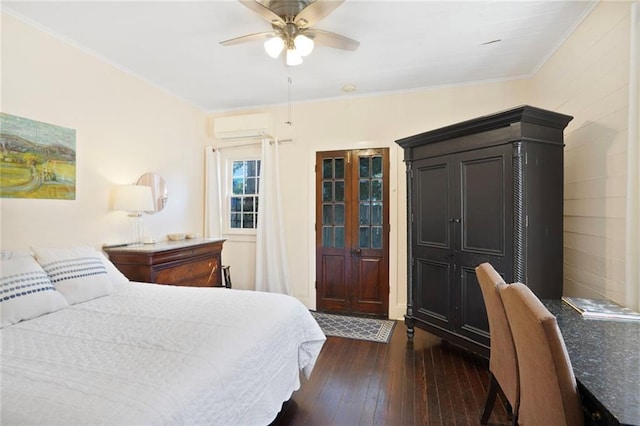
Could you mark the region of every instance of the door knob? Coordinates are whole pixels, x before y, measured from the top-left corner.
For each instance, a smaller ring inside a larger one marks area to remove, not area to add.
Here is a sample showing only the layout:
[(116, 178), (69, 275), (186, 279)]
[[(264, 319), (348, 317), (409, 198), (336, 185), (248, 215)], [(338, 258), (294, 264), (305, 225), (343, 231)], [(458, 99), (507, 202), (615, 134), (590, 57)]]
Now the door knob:
[(351, 256), (358, 255), (358, 257), (361, 253), (361, 249), (359, 248), (352, 248), (350, 251)]

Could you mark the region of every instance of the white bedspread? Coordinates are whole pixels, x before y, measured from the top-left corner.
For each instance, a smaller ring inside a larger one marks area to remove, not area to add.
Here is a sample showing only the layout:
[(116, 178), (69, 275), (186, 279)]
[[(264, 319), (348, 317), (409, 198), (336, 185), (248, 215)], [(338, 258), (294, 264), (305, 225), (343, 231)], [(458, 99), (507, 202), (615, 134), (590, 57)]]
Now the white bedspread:
[(106, 424), (129, 425), (146, 424), (195, 425), (266, 425), (274, 419), (283, 404), (300, 385), (299, 370), (309, 375), (325, 340), (324, 334), (303, 304), (290, 296), (220, 288), (191, 288), (132, 283), (117, 288), (113, 294), (1, 329), (1, 425)]

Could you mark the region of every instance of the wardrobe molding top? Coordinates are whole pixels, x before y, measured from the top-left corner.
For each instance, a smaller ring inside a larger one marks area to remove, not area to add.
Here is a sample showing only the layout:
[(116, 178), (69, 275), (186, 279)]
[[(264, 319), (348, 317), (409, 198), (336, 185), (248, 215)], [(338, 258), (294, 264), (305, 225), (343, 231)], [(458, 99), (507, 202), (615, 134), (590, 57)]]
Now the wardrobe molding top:
[[(426, 144), (443, 141), (507, 127), (516, 123), (527, 123), (560, 130), (564, 130), (573, 117), (571, 116), (527, 105), (522, 105), (518, 107), (488, 115), (479, 117), (440, 128), (400, 139), (395, 142), (403, 148), (410, 148)], [(522, 128), (520, 134), (514, 135), (514, 139), (522, 138)]]

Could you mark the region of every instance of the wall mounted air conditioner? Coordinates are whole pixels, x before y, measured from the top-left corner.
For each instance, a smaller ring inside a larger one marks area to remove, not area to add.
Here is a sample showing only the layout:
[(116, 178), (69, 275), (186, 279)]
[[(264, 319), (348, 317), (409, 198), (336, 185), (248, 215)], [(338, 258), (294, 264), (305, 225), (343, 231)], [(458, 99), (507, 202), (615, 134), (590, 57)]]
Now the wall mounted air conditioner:
[(269, 115), (264, 113), (250, 114), (216, 118), (214, 121), (214, 133), (216, 138), (220, 140), (259, 139), (269, 136)]

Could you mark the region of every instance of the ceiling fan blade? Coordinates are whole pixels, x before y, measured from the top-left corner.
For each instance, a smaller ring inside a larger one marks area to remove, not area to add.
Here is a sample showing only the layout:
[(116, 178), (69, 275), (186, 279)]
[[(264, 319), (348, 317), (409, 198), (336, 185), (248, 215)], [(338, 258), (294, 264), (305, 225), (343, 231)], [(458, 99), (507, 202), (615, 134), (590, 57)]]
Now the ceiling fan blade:
[(343, 0), (316, 0), (303, 9), (294, 19), (294, 23), (301, 28), (308, 28), (310, 27), (327, 16), (345, 1)]
[(220, 42), (221, 45), (226, 46), (231, 46), (235, 45), (254, 41), (259, 40), (263, 40), (274, 36), (277, 34), (274, 32), (261, 32), (259, 33), (255, 33), (242, 36), (226, 40)]
[(254, 0), (237, 0), (243, 5), (262, 17), (270, 23), (279, 27), (283, 27), (285, 24), (284, 20), (270, 9), (262, 4)]
[(336, 33), (315, 29), (304, 31), (304, 34), (313, 39), (316, 44), (344, 50), (354, 51), (360, 46), (360, 42), (341, 35)]

